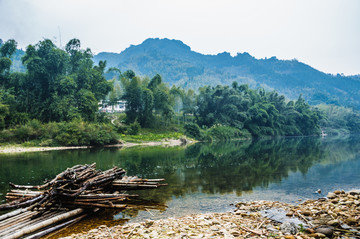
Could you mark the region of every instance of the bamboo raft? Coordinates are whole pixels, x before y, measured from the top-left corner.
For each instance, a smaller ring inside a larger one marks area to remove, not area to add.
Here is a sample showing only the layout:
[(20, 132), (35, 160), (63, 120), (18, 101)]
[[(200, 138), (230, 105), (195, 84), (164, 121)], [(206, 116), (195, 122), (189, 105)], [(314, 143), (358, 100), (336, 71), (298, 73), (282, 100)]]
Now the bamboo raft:
[(42, 185), (35, 186), (10, 184), (13, 189), (6, 194), (7, 203), (0, 205), (0, 211), (5, 210), (14, 210), (0, 216), (0, 238), (12, 239), (15, 238), (38, 238), (75, 223), (79, 221), (88, 215), (103, 208), (112, 208), (120, 210), (131, 208), (146, 208), (146, 206), (140, 205), (135, 205), (130, 200), (139, 196), (126, 193), (126, 191), (131, 190), (153, 189), (168, 185), (160, 183), (165, 179), (142, 179), (135, 176), (125, 176), (125, 170), (115, 167), (105, 171), (96, 170), (96, 163), (89, 165), (77, 165), (64, 171), (48, 182)]

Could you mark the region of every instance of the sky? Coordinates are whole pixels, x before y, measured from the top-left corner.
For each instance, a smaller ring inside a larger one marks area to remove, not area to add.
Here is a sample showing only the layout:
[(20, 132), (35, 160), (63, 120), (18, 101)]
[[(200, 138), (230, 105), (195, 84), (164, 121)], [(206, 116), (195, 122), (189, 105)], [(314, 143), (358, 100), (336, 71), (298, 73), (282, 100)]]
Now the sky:
[(238, 53), (247, 52), (257, 58), (268, 58), (275, 56), (280, 59), (296, 59), (324, 72), (333, 74), (340, 73), (347, 75), (360, 74), (360, 0), (171, 0), (103, 0), (99, 1), (85, 0), (0, 0), (0, 38), (4, 40), (15, 39), (20, 47), (24, 49), (30, 44), (34, 44), (45, 38), (50, 39), (59, 46), (63, 46), (72, 38), (79, 38), (83, 48), (89, 47), (93, 53), (106, 52), (121, 52), (131, 45), (138, 45), (148, 38), (165, 38), (181, 40), (195, 51), (205, 54), (216, 54), (226, 51), (234, 55)]

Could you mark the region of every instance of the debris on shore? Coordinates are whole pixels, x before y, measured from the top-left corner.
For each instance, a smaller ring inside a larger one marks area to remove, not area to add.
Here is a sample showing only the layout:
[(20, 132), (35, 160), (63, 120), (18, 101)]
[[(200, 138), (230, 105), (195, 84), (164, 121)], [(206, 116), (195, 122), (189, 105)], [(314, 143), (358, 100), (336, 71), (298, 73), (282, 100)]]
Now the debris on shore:
[(138, 223), (132, 223), (111, 227), (101, 226), (86, 233), (73, 234), (66, 239), (91, 238), (208, 238), (282, 238), (289, 239), (312, 238), (340, 238), (345, 239), (360, 238), (360, 191), (352, 191), (348, 192), (340, 191), (336, 191), (333, 193), (329, 193), (327, 198), (320, 198), (316, 200), (308, 200), (300, 204), (294, 205), (279, 202), (263, 201), (243, 202), (237, 203), (234, 212), (218, 213), (199, 214), (176, 218), (170, 218), (156, 221), (148, 220)]
[(16, 185), (10, 182), (10, 186), (14, 189), (5, 196), (9, 203), (0, 205), (0, 211), (18, 209), (0, 216), (0, 238), (18, 238), (36, 232), (35, 236), (33, 235), (29, 238), (37, 238), (44, 235), (71, 224), (77, 222), (89, 214), (102, 208), (109, 208), (121, 210), (128, 208), (141, 207), (141, 200), (139, 205), (134, 205), (131, 199), (138, 196), (124, 192), (129, 190), (152, 189), (168, 185), (160, 183), (165, 179), (142, 179), (135, 176), (126, 176), (125, 170), (120, 168), (114, 167), (106, 171), (96, 170), (96, 163), (89, 165), (77, 165), (62, 172), (53, 179), (45, 184), (36, 186), (28, 185)]

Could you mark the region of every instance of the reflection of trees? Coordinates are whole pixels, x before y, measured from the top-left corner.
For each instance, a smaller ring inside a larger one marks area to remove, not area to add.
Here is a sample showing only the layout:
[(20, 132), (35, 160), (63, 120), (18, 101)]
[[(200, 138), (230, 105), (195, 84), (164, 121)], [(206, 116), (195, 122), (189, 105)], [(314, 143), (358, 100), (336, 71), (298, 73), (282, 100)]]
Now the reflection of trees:
[(299, 171), (304, 174), (317, 162), (327, 164), (356, 158), (360, 150), (359, 138), (339, 139), (322, 139), (310, 137), (303, 138), (279, 138), (281, 139), (224, 142), (211, 144), (195, 144), (186, 148), (178, 147), (173, 148), (153, 147), (143, 148), (139, 147), (122, 150), (114, 149), (106, 149), (66, 151), (60, 151), (0, 156), (0, 193), (4, 194), (8, 188), (7, 183), (11, 181), (20, 184), (40, 184), (43, 180), (52, 178), (58, 173), (76, 164), (88, 164), (96, 162), (99, 169), (106, 169), (116, 166), (125, 168), (129, 175), (135, 175), (146, 178), (165, 178), (169, 186), (155, 190), (139, 192), (145, 199), (152, 199), (159, 202), (165, 202), (175, 196), (182, 196), (192, 192), (215, 193), (227, 193), (234, 192), (239, 193), (251, 190), (255, 187), (267, 187), (270, 183), (279, 182), (293, 172)]
[[(148, 177), (165, 177), (169, 186), (160, 190), (153, 191), (142, 194), (160, 201), (168, 200), (173, 196), (181, 196), (191, 192), (216, 193), (226, 193), (235, 192), (239, 194), (244, 191), (248, 191), (258, 186), (265, 187), (274, 182), (279, 182), (291, 172), (299, 171), (305, 173), (316, 162), (323, 157), (324, 153), (321, 149), (321, 141), (317, 138), (283, 138), (275, 140), (264, 140), (223, 142), (215, 144), (196, 144), (188, 147), (184, 150), (176, 153), (170, 152), (148, 155), (153, 149), (148, 148), (142, 152), (137, 151), (138, 161), (139, 165), (146, 165), (147, 172), (139, 171), (147, 174)], [(132, 168), (136, 166), (130, 166), (135, 162), (128, 157), (125, 157), (126, 168)]]

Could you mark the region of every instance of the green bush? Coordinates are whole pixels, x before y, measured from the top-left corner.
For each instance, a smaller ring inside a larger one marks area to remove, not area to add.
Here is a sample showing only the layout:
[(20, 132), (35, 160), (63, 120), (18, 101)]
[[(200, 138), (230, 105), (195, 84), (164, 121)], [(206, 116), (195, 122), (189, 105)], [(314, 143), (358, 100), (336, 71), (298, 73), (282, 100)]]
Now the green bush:
[(186, 123), (184, 126), (185, 134), (186, 136), (200, 140), (203, 139), (203, 133), (202, 133), (200, 128), (197, 124), (193, 123)]
[(60, 133), (54, 139), (61, 145), (92, 145), (99, 146), (107, 144), (112, 144), (117, 142), (117, 138), (113, 126), (104, 124), (99, 124), (87, 123), (83, 121), (79, 120), (75, 120), (67, 123), (62, 123), (60, 127)]
[(12, 140), (13, 136), (13, 132), (9, 130), (3, 130), (1, 131), (0, 132), (0, 143), (9, 142), (14, 141)]
[(214, 140), (229, 140), (233, 138), (239, 137), (241, 135), (239, 129), (233, 127), (220, 125), (216, 124), (217, 125), (214, 125), (206, 131), (207, 135), (212, 136), (210, 137)]
[(128, 133), (131, 135), (136, 135), (138, 134), (141, 127), (139, 123), (138, 123), (136, 119), (131, 125), (130, 123), (130, 129), (129, 127)]
[(48, 139), (41, 141), (39, 145), (43, 147), (49, 146), (53, 146), (54, 142), (53, 139)]
[(125, 125), (121, 124), (117, 124), (116, 127), (115, 125), (117, 133), (122, 134), (128, 133), (127, 132), (129, 129), (129, 127)]
[(34, 119), (23, 125), (19, 126), (16, 128), (12, 130), (14, 134), (13, 137), (17, 139), (17, 140), (21, 142), (37, 139), (43, 134), (43, 130), (42, 125), (40, 122), (40, 121)]
[(117, 136), (113, 126), (109, 124), (101, 124), (89, 123), (78, 119), (70, 122), (62, 122), (58, 123), (52, 122), (45, 124), (41, 124), (38, 120), (33, 120), (24, 125), (18, 126), (12, 129), (0, 131), (0, 142), (7, 142), (22, 143), (26, 146), (34, 146), (34, 144), (42, 146), (55, 146), (62, 145), (66, 146), (89, 145), (101, 146), (101, 145), (117, 143)]

